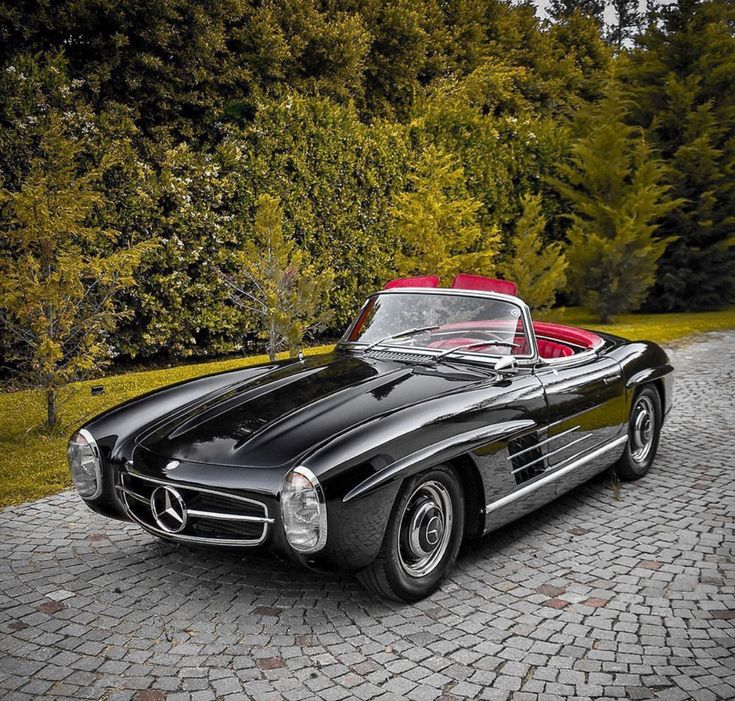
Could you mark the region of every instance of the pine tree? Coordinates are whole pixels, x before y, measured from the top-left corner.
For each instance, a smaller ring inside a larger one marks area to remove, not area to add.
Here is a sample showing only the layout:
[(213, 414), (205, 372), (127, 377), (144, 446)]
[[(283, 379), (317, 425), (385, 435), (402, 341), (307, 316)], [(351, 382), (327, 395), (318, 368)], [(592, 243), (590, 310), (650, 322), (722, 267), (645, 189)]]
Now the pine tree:
[(255, 316), (261, 336), (266, 339), (269, 358), (273, 361), (280, 350), (287, 348), (293, 357), (299, 350), (305, 334), (328, 320), (326, 311), (329, 293), (334, 277), (330, 269), (321, 269), (313, 263), (308, 253), (299, 247), (293, 239), (285, 234), (283, 228), (283, 213), (278, 199), (267, 194), (257, 197), (252, 237), (244, 239), (240, 249), (232, 253), (221, 276), (230, 289), (232, 300), (243, 313), (243, 329), (247, 330), (251, 319)]
[(510, 242), (511, 253), (499, 268), (505, 278), (514, 281), (518, 286), (518, 294), (533, 310), (540, 311), (551, 307), (555, 301), (556, 293), (567, 285), (566, 272), (568, 264), (561, 245), (557, 243), (544, 243), (543, 235), (547, 222), (541, 210), (541, 197), (537, 195), (527, 195), (522, 198), (522, 213), (515, 225), (515, 232)]
[(572, 207), (567, 253), (572, 291), (578, 294), (583, 304), (595, 312), (602, 322), (607, 322), (613, 314), (637, 310), (654, 282), (657, 262), (672, 239), (654, 237), (660, 219), (681, 203), (666, 197), (669, 187), (662, 182), (666, 172), (664, 164), (654, 157), (645, 139), (637, 129), (625, 124), (626, 108), (618, 87), (612, 83), (601, 102), (584, 105), (576, 117), (584, 131), (572, 149), (571, 162), (562, 168), (562, 180), (556, 181), (556, 186)]
[(607, 40), (620, 52), (625, 44), (632, 39), (643, 21), (643, 17), (639, 7), (639, 0), (610, 0), (610, 5), (613, 10), (615, 18), (613, 22), (607, 27)]
[(547, 12), (551, 18), (557, 21), (563, 20), (570, 17), (576, 13), (593, 18), (601, 25), (605, 8), (605, 0), (551, 0), (548, 5)]
[(52, 110), (37, 123), (38, 149), (17, 189), (0, 190), (3, 249), (0, 259), (0, 315), (4, 332), (10, 337), (11, 360), (15, 362), (25, 383), (43, 389), (46, 405), (45, 429), (55, 431), (59, 423), (58, 403), (60, 391), (71, 381), (100, 367), (110, 356), (107, 339), (124, 313), (115, 305), (116, 294), (134, 285), (133, 274), (143, 256), (151, 250), (151, 241), (123, 247), (116, 246), (121, 232), (99, 225), (98, 218), (103, 201), (102, 178), (113, 169), (116, 159), (114, 148), (106, 152), (99, 163), (89, 163), (89, 153), (84, 151), (82, 138), (66, 134), (64, 116)]
[(402, 246), (396, 255), (396, 270), (401, 275), (428, 273), (437, 274), (448, 283), (458, 272), (492, 273), (500, 239), (496, 232), (484, 232), (477, 219), (481, 203), (466, 191), (463, 168), (457, 164), (453, 155), (432, 144), (424, 150), (408, 180), (410, 189), (397, 195), (394, 200), (392, 232)]
[(625, 77), (630, 86), (634, 107), (631, 119), (646, 130), (651, 143), (671, 167), (667, 176), (672, 195), (685, 200), (662, 220), (658, 235), (679, 237), (667, 249), (659, 265), (656, 284), (652, 289), (646, 303), (648, 309), (660, 311), (693, 310), (721, 307), (735, 300), (735, 248), (733, 244), (733, 222), (735, 218), (735, 88), (731, 77), (735, 74), (735, 5), (724, 0), (702, 2), (680, 0), (673, 5), (659, 9), (658, 18), (639, 39), (640, 48), (631, 54)]

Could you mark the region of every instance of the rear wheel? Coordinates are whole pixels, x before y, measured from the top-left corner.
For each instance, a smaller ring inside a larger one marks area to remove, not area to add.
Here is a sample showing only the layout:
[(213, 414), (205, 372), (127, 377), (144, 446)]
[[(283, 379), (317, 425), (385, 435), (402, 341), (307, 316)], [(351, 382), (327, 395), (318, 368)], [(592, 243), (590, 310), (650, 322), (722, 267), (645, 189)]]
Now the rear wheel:
[(414, 601), (424, 598), (437, 589), (455, 561), (461, 542), (464, 526), (464, 502), (461, 485), (453, 471), (448, 467), (440, 466), (407, 481), (395, 503), (380, 552), (373, 563), (357, 575), (362, 584), (381, 596), (395, 600)]
[(655, 387), (645, 386), (636, 395), (632, 405), (628, 429), (629, 439), (624, 453), (617, 465), (617, 473), (621, 479), (632, 480), (638, 479), (647, 473), (655, 457), (658, 448), (662, 418), (662, 412), (660, 396)]

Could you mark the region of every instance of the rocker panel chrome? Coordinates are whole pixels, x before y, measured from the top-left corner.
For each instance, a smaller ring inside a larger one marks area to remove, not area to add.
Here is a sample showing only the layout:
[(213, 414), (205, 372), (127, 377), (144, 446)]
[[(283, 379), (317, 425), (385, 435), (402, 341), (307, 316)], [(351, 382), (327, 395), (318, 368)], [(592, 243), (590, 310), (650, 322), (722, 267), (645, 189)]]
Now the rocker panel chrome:
[(611, 450), (627, 442), (629, 436), (625, 435), (618, 438), (577, 459), (542, 476), (531, 483), (519, 488), (510, 494), (485, 506), (485, 513), (488, 514), (532, 493), (538, 489), (554, 481)]

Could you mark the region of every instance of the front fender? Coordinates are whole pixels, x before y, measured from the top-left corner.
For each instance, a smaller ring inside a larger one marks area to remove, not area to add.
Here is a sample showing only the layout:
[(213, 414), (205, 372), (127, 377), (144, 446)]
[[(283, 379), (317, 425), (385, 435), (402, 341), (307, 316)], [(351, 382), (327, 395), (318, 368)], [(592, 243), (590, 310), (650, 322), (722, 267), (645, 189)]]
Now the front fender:
[(666, 352), (655, 343), (648, 341), (630, 342), (614, 350), (610, 355), (616, 359), (621, 365), (625, 379), (626, 396), (629, 409), (637, 389), (644, 384), (656, 382), (662, 394), (662, 405), (664, 416), (669, 414), (673, 401), (673, 387), (674, 369)]
[(406, 478), (434, 465), (452, 460), (488, 444), (506, 440), (515, 434), (535, 426), (535, 421), (528, 419), (520, 419), (471, 430), (433, 444), (395, 461), (360, 483), (347, 493), (342, 501), (346, 503), (371, 491), (382, 485), (399, 477)]

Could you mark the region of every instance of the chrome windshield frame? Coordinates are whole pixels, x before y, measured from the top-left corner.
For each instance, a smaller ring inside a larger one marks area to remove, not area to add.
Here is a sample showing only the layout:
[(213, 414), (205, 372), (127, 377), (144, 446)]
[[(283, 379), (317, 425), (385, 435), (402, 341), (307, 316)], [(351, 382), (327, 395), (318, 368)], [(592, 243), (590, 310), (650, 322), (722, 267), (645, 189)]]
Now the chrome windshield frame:
[[(377, 291), (368, 297), (343, 335), (337, 343), (337, 347), (359, 350), (365, 349), (371, 343), (347, 341), (367, 307), (374, 298), (385, 295), (415, 294), (428, 295), (474, 297), (507, 302), (515, 306), (520, 310), (524, 331), (531, 354), (513, 355), (520, 366), (534, 366), (539, 360), (537, 344), (529, 307), (519, 297), (493, 292), (447, 288), (438, 288), (403, 287)], [(375, 348), (389, 351), (410, 353), (416, 355), (424, 355), (429, 359), (437, 355), (442, 351), (425, 348), (408, 347), (388, 341)], [(456, 353), (449, 357), (453, 360), (461, 360), (494, 364), (499, 358), (509, 354), (483, 354), (475, 352), (463, 352), (459, 348)]]

